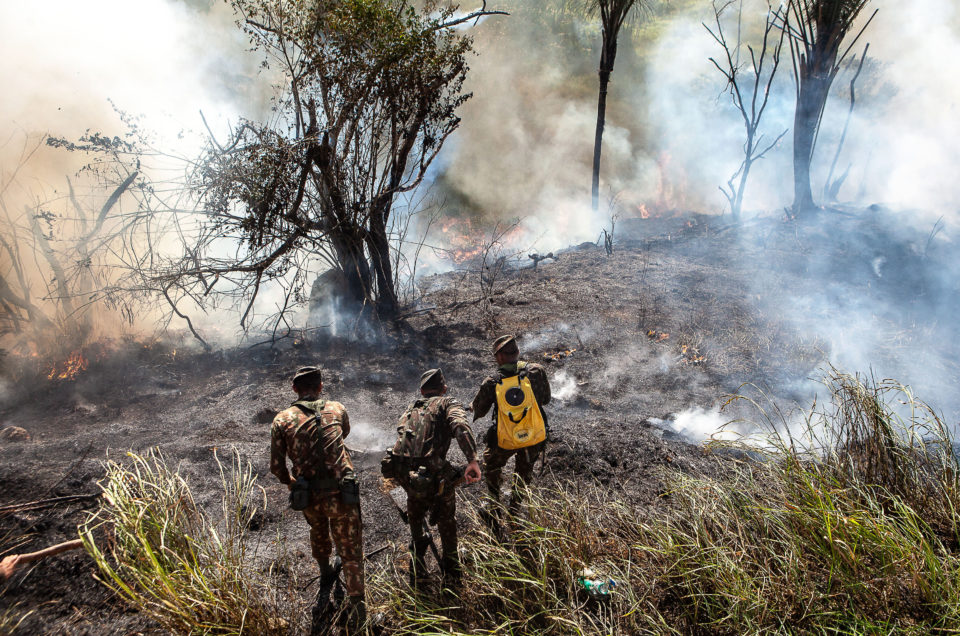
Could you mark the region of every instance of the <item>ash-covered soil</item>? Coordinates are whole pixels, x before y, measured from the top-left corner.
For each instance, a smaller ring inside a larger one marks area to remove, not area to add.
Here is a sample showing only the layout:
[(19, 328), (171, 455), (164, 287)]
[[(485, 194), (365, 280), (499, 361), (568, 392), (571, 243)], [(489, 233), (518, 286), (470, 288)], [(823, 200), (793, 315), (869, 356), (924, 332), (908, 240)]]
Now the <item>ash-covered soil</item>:
[[(468, 403), (483, 377), (495, 369), (488, 344), (501, 333), (517, 333), (524, 359), (546, 364), (555, 397), (547, 409), (554, 438), (540, 482), (592, 480), (617, 491), (639, 508), (658, 505), (665, 468), (706, 475), (722, 470), (723, 458), (709, 453), (700, 442), (707, 428), (750, 413), (738, 410), (715, 414), (717, 404), (749, 382), (779, 404), (809, 406), (811, 382), (825, 364), (845, 355), (829, 329), (853, 329), (865, 306), (873, 320), (874, 364), (897, 364), (912, 351), (939, 352), (925, 357), (922, 366), (947, 384), (957, 380), (955, 322), (948, 318), (957, 298), (956, 280), (944, 275), (947, 246), (918, 237), (892, 236), (875, 211), (825, 215), (806, 225), (767, 219), (734, 229), (697, 216), (621, 224), (613, 255), (590, 243), (569, 249), (535, 267), (474, 263), (420, 281), (422, 296), (408, 312), (407, 323), (374, 340), (326, 337), (319, 330), (266, 347), (205, 354), (167, 346), (121, 347), (71, 382), (48, 381), (42, 376), (16, 386), (0, 415), (3, 427), (22, 426), (31, 439), (0, 439), (0, 506), (96, 491), (104, 460), (158, 447), (189, 481), (201, 505), (218, 506), (219, 474), (214, 452), (226, 459), (232, 447), (254, 463), (270, 505), (257, 527), (263, 539), (258, 557), (266, 564), (276, 555), (276, 536), (285, 536), (304, 578), (314, 571), (303, 516), (286, 509), (286, 489), (268, 473), (269, 421), (292, 400), (289, 372), (302, 364), (321, 364), (325, 372), (325, 395), (346, 404), (354, 429), (347, 441), (361, 475), (365, 551), (396, 545), (370, 560), (371, 569), (403, 552), (408, 536), (383, 488), (378, 465), (382, 449), (392, 442), (396, 418), (415, 393), (420, 372), (442, 366), (453, 394)], [(0, 599), (0, 611), (27, 612), (21, 633), (116, 634), (160, 632), (153, 622), (128, 610), (95, 580), (91, 560), (79, 550), (43, 561), (9, 580)], [(0, 511), (0, 555), (37, 549), (76, 537), (76, 526), (97, 504), (89, 500), (37, 510)], [(463, 498), (477, 499), (483, 485), (462, 489)], [(956, 423), (954, 404), (934, 404)], [(473, 426), (479, 438), (489, 425), (486, 418)]]

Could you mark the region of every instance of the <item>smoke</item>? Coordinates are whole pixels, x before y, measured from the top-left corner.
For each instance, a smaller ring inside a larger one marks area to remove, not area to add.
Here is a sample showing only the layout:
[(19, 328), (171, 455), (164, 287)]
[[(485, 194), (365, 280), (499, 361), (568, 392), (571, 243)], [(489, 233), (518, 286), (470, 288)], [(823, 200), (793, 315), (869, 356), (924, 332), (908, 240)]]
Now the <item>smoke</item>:
[(366, 451), (369, 450), (381, 450), (385, 448), (394, 441), (392, 434), (379, 428), (374, 424), (364, 421), (357, 421), (351, 420), (349, 440), (349, 446), (358, 450)]
[(576, 378), (570, 375), (566, 371), (562, 370), (552, 377), (551, 384), (551, 397), (562, 402), (569, 402), (575, 398), (577, 394), (577, 383)]
[[(824, 360), (844, 370), (902, 379), (949, 413), (960, 412), (952, 386), (958, 371), (954, 356), (957, 269), (946, 255), (955, 249), (955, 229), (960, 221), (960, 183), (953, 174), (960, 161), (960, 78), (949, 63), (960, 55), (960, 9), (949, 0), (919, 0), (909, 3), (875, 0), (865, 9), (859, 24), (879, 10), (834, 83), (813, 159), (813, 189), (818, 201), (837, 151), (850, 105), (850, 81), (865, 44), (871, 45), (856, 86), (856, 104), (832, 178), (847, 174), (837, 197), (858, 213), (871, 204), (872, 228), (824, 222), (821, 240), (795, 263), (777, 262), (762, 232), (739, 232), (745, 267), (754, 272), (744, 292), (758, 314), (788, 326), (805, 341), (819, 343)], [(589, 208), (589, 184), (596, 110), (599, 31), (594, 18), (507, 2), (511, 17), (488, 20), (475, 34), (479, 55), (468, 79), (475, 96), (465, 107), (463, 124), (444, 159), (445, 170), (439, 183), (457, 213), (480, 218), (522, 218), (523, 238), (544, 251), (594, 239), (610, 224), (606, 211), (594, 215)], [(702, 26), (715, 20), (709, 2), (664, 9), (622, 33), (608, 100), (601, 178), (603, 198), (618, 192), (623, 216), (636, 216), (640, 203), (662, 209), (722, 214), (729, 208), (717, 186), (724, 185), (742, 162), (743, 122), (725, 90), (725, 80), (708, 59), (724, 53)], [(793, 200), (792, 133), (795, 91), (787, 47), (760, 128), (768, 142), (788, 132), (751, 171), (744, 202), (745, 216), (777, 217)], [(638, 345), (612, 360), (600, 381), (614, 391), (638, 371), (667, 374), (676, 368), (673, 358)], [(761, 0), (744, 0), (742, 18), (744, 42), (757, 46), (769, 5)], [(813, 399), (817, 386), (810, 378), (780, 378), (780, 389), (797, 399)], [(934, 231), (934, 222), (943, 217), (943, 231)], [(726, 22), (728, 36), (736, 32), (735, 23)]]
[[(703, 2), (667, 8), (624, 30), (611, 83), (603, 141), (601, 212), (591, 212), (589, 197), (596, 110), (600, 33), (596, 20), (563, 8), (566, 4), (505, 0), (495, 4), (512, 14), (490, 18), (472, 30), (479, 56), (472, 58), (468, 89), (475, 95), (462, 110), (463, 123), (435, 164), (433, 174), (444, 214), (486, 222), (522, 219), (520, 229), (509, 237), (511, 245), (545, 252), (596, 239), (610, 221), (605, 203), (617, 193), (623, 215), (636, 217), (640, 204), (671, 210), (722, 213), (727, 205), (719, 190), (742, 161), (743, 125), (724, 91), (724, 80), (708, 60), (723, 53), (700, 24), (713, 21), (712, 9)], [(198, 137), (182, 129), (202, 130), (201, 109), (216, 135), (239, 115), (266, 116), (271, 93), (225, 3), (180, 0), (102, 1), (87, 4), (50, 0), (41, 6), (6, 2), (0, 9), (0, 35), (6, 60), (0, 116), (9, 131), (0, 138), (0, 161), (5, 183), (19, 161), (26, 139), (47, 132), (74, 138), (88, 129), (124, 134), (113, 107), (142, 116), (141, 126), (156, 133), (156, 146), (189, 154)], [(880, 9), (861, 44), (872, 43), (857, 89), (857, 103), (837, 169), (850, 172), (840, 191), (841, 200), (864, 204), (879, 202), (900, 213), (878, 214), (878, 221), (913, 232), (914, 256), (949, 253), (960, 210), (960, 182), (953, 173), (960, 162), (960, 78), (949, 63), (960, 55), (960, 15), (951, 0), (876, 1), (867, 7)], [(956, 367), (936, 351), (943, 329), (897, 341), (894, 300), (853, 295), (844, 282), (829, 274), (837, 264), (811, 260), (807, 286), (791, 302), (757, 307), (826, 342), (825, 355), (847, 369), (905, 375), (945, 396)], [(790, 133), (752, 171), (744, 204), (749, 216), (774, 214), (793, 199)], [(31, 202), (53, 199), (85, 158), (42, 148), (16, 177), (18, 187), (5, 193), (13, 210)], [(849, 108), (849, 68), (836, 81), (814, 159), (814, 188), (823, 186)], [(654, 373), (671, 373), (677, 365), (673, 356), (642, 345), (624, 351), (600, 378), (612, 390), (639, 367)], [(786, 52), (762, 126), (768, 140), (792, 126), (794, 89)], [(856, 245), (877, 285), (930, 261), (870, 252), (869, 245)], [(942, 298), (955, 290), (956, 271), (952, 267), (925, 281), (926, 306), (935, 318), (952, 315), (953, 307)], [(752, 267), (771, 276), (755, 276), (746, 297), (765, 298), (778, 268), (761, 253)], [(745, 37), (756, 39), (768, 5), (760, 0), (745, 0), (743, 16)], [(528, 349), (557, 342), (573, 347), (569, 333), (529, 334)], [(284, 302), (280, 290), (265, 288), (257, 309), (267, 313)], [(926, 248), (923, 239), (942, 215), (947, 228)], [(756, 252), (762, 237), (743, 233), (742, 250)], [(211, 330), (224, 321), (213, 313), (204, 326)], [(443, 243), (435, 226), (427, 244)], [(426, 221), (409, 236), (415, 240)], [(441, 267), (436, 261), (421, 274)]]
[[(869, 55), (856, 85), (856, 106), (834, 179), (849, 167), (849, 176), (840, 192), (841, 200), (881, 201), (893, 207), (918, 208), (934, 220), (946, 212), (951, 224), (957, 222), (959, 186), (947, 166), (956, 165), (960, 151), (952, 141), (960, 133), (957, 112), (960, 81), (944, 62), (960, 54), (960, 32), (957, 28), (955, 5), (939, 0), (920, 0), (909, 3), (876, 1), (868, 5), (860, 20), (862, 26), (875, 8), (879, 11), (835, 82), (822, 125), (813, 164), (815, 188), (824, 183), (838, 145), (849, 106), (849, 83), (855, 69), (851, 65), (870, 42)], [(657, 132), (657, 147), (672, 157), (671, 182), (685, 176), (690, 189), (702, 199), (701, 209), (723, 210), (725, 202), (716, 188), (732, 175), (742, 159), (743, 125), (725, 90), (725, 81), (707, 58), (722, 59), (723, 51), (706, 33), (701, 22), (713, 26), (713, 10), (707, 7), (675, 17), (653, 49), (648, 74), (648, 94), (653, 96), (649, 123)], [(769, 210), (791, 203), (792, 147), (789, 135), (757, 165), (748, 185), (745, 209)], [(769, 141), (792, 126), (795, 95), (787, 48), (760, 128)], [(744, 1), (745, 39), (756, 46), (766, 11), (766, 2)], [(727, 21), (728, 34), (735, 33), (735, 25)]]
[(218, 118), (236, 115), (241, 109), (249, 114), (265, 107), (260, 87), (250, 81), (255, 62), (242, 53), (246, 47), (242, 34), (232, 24), (233, 17), (224, 3), (190, 4), (168, 0), (140, 0), (135, 5), (119, 0), (102, 0), (92, 3), (47, 0), (40, 5), (25, 3), (5, 3), (0, 9), (0, 35), (5, 46), (5, 98), (0, 106), (0, 116), (5, 123), (30, 134), (49, 133), (75, 138), (88, 129), (123, 134), (110, 102), (122, 111), (144, 116), (143, 125), (159, 135), (158, 144), (168, 151), (184, 129), (200, 128), (199, 110), (206, 112), (216, 125)]
[(668, 419), (655, 422), (661, 425), (665, 424), (682, 435), (694, 441), (699, 442), (709, 439), (728, 440), (736, 439), (737, 433), (727, 428), (729, 420), (723, 416), (718, 409), (710, 409), (699, 407), (694, 407), (690, 409), (673, 415)]
[[(3, 236), (19, 246), (21, 270), (13, 277), (11, 253), (4, 252), (0, 258), (4, 273), (17, 280), (22, 274), (35, 302), (52, 318), (60, 310), (45, 297), (53, 276), (43, 258), (29, 252), (33, 244), (30, 217), (44, 213), (41, 230), (49, 235), (50, 248), (62, 258), (67, 246), (83, 232), (76, 207), (67, 195), (69, 178), (75, 199), (89, 218), (102, 206), (109, 195), (97, 177), (112, 168), (99, 156), (53, 148), (42, 142), (47, 135), (75, 141), (87, 132), (125, 140), (132, 127), (147, 137), (155, 152), (150, 163), (137, 166), (138, 171), (159, 185), (169, 183), (171, 169), (183, 173), (182, 157), (194, 157), (203, 139), (194, 131), (202, 126), (200, 111), (206, 112), (212, 131), (223, 131), (227, 119), (242, 111), (255, 112), (265, 106), (260, 87), (248, 79), (254, 71), (239, 52), (246, 48), (224, 4), (204, 6), (161, 0), (145, 0), (132, 3), (111, 0), (83, 3), (49, 0), (41, 4), (5, 3), (0, 7), (0, 40), (3, 44), (3, 99), (0, 105), (3, 133), (0, 137), (0, 197), (4, 206)], [(60, 262), (68, 278), (93, 276), (101, 285), (111, 273), (110, 252), (116, 245), (101, 245), (89, 274), (78, 273), (76, 263)], [(95, 313), (101, 331), (115, 329), (120, 322), (118, 314), (85, 297), (75, 300), (81, 314)], [(117, 217), (137, 207), (127, 195), (110, 212)]]
[[(460, 197), (453, 205), (463, 213), (496, 218), (523, 218), (528, 237), (546, 250), (596, 238), (608, 220), (605, 212), (594, 216), (588, 206), (596, 106), (599, 30), (594, 18), (505, 2), (512, 16), (488, 19), (475, 33), (479, 56), (472, 65), (469, 81), (474, 97), (465, 107), (462, 127), (446, 154), (442, 186)], [(742, 161), (743, 123), (725, 91), (725, 80), (708, 60), (724, 54), (701, 24), (713, 25), (713, 9), (701, 3), (685, 10), (651, 18), (623, 31), (609, 94), (602, 154), (602, 187), (605, 198), (617, 192), (629, 208), (642, 202), (674, 209), (721, 213), (727, 205), (717, 186), (726, 183)], [(869, 41), (869, 56), (857, 85), (857, 103), (834, 178), (850, 168), (840, 198), (922, 209), (925, 216), (947, 214), (951, 222), (957, 220), (959, 187), (950, 170), (960, 160), (958, 103), (960, 81), (945, 60), (955, 59), (960, 51), (957, 9), (948, 0), (920, 0), (906, 4), (879, 0), (869, 4), (860, 23), (876, 8), (879, 13), (850, 57), (852, 61)], [(755, 213), (778, 209), (792, 201), (791, 133), (754, 166), (744, 206)], [(849, 107), (849, 82), (854, 69), (846, 66), (837, 78), (824, 120), (813, 165), (815, 189), (826, 179)], [(786, 47), (761, 128), (767, 141), (792, 128), (794, 89)], [(760, 0), (745, 0), (742, 20), (745, 44), (758, 45), (768, 5)], [(731, 9), (726, 26), (729, 34), (736, 32)]]

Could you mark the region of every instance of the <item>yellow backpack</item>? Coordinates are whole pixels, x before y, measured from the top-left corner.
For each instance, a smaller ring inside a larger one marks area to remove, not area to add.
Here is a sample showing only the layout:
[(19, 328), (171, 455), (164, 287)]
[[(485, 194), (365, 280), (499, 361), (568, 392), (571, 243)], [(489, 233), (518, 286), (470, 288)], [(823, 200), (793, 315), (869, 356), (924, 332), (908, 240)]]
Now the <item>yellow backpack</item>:
[(546, 429), (543, 415), (534, 395), (527, 373), (521, 369), (517, 376), (503, 377), (496, 383), (497, 417), (497, 429), (498, 447), (507, 450), (514, 450), (530, 447), (546, 440)]

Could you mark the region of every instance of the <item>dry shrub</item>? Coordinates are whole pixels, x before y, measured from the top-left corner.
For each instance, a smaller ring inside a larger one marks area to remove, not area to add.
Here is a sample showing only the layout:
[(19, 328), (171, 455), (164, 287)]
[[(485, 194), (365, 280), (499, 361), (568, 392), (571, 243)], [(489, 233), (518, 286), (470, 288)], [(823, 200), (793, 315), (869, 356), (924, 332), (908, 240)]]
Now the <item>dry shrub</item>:
[(102, 482), (103, 504), (80, 528), (81, 539), (100, 571), (102, 581), (132, 606), (176, 633), (231, 634), (281, 634), (287, 631), (276, 595), (259, 588), (257, 573), (249, 570), (245, 542), (250, 522), (265, 503), (265, 495), (258, 486), (250, 464), (242, 462), (235, 451), (230, 469), (220, 465), (223, 486), (222, 519), (215, 521), (196, 504), (188, 484), (159, 452), (153, 451), (143, 456), (129, 453), (130, 463), (108, 462), (106, 476)]

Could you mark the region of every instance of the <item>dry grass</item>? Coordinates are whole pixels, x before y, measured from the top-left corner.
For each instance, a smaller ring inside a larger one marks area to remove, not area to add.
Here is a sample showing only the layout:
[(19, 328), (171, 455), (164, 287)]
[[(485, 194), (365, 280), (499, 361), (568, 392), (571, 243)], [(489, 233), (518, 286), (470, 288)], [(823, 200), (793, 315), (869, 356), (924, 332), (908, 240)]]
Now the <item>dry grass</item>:
[(227, 634), (281, 634), (287, 631), (279, 597), (273, 586), (264, 586), (256, 572), (251, 571), (246, 540), (250, 522), (264, 504), (251, 467), (235, 454), (230, 469), (220, 466), (223, 489), (222, 517), (216, 522), (196, 504), (188, 483), (155, 451), (142, 456), (129, 453), (129, 463), (109, 462), (102, 485), (104, 504), (80, 527), (80, 534), (101, 575), (101, 580), (134, 608), (155, 619), (175, 633)]
[[(835, 374), (829, 380), (833, 401), (810, 412), (802, 435), (790, 436), (779, 423), (762, 442), (742, 440), (723, 444), (743, 457), (720, 478), (694, 478), (677, 473), (666, 476), (670, 487), (663, 506), (648, 510), (630, 509), (614, 491), (572, 486), (529, 492), (527, 511), (514, 520), (505, 542), (482, 529), (467, 533), (462, 543), (466, 575), (459, 599), (443, 603), (434, 595), (412, 593), (403, 582), (403, 573), (388, 569), (378, 573), (372, 586), (379, 609), (387, 614), (387, 633), (553, 634), (934, 633), (956, 633), (960, 620), (960, 557), (957, 530), (960, 483), (950, 434), (938, 417), (900, 385)], [(585, 564), (619, 582), (609, 603), (590, 601), (575, 586), (576, 572)]]

